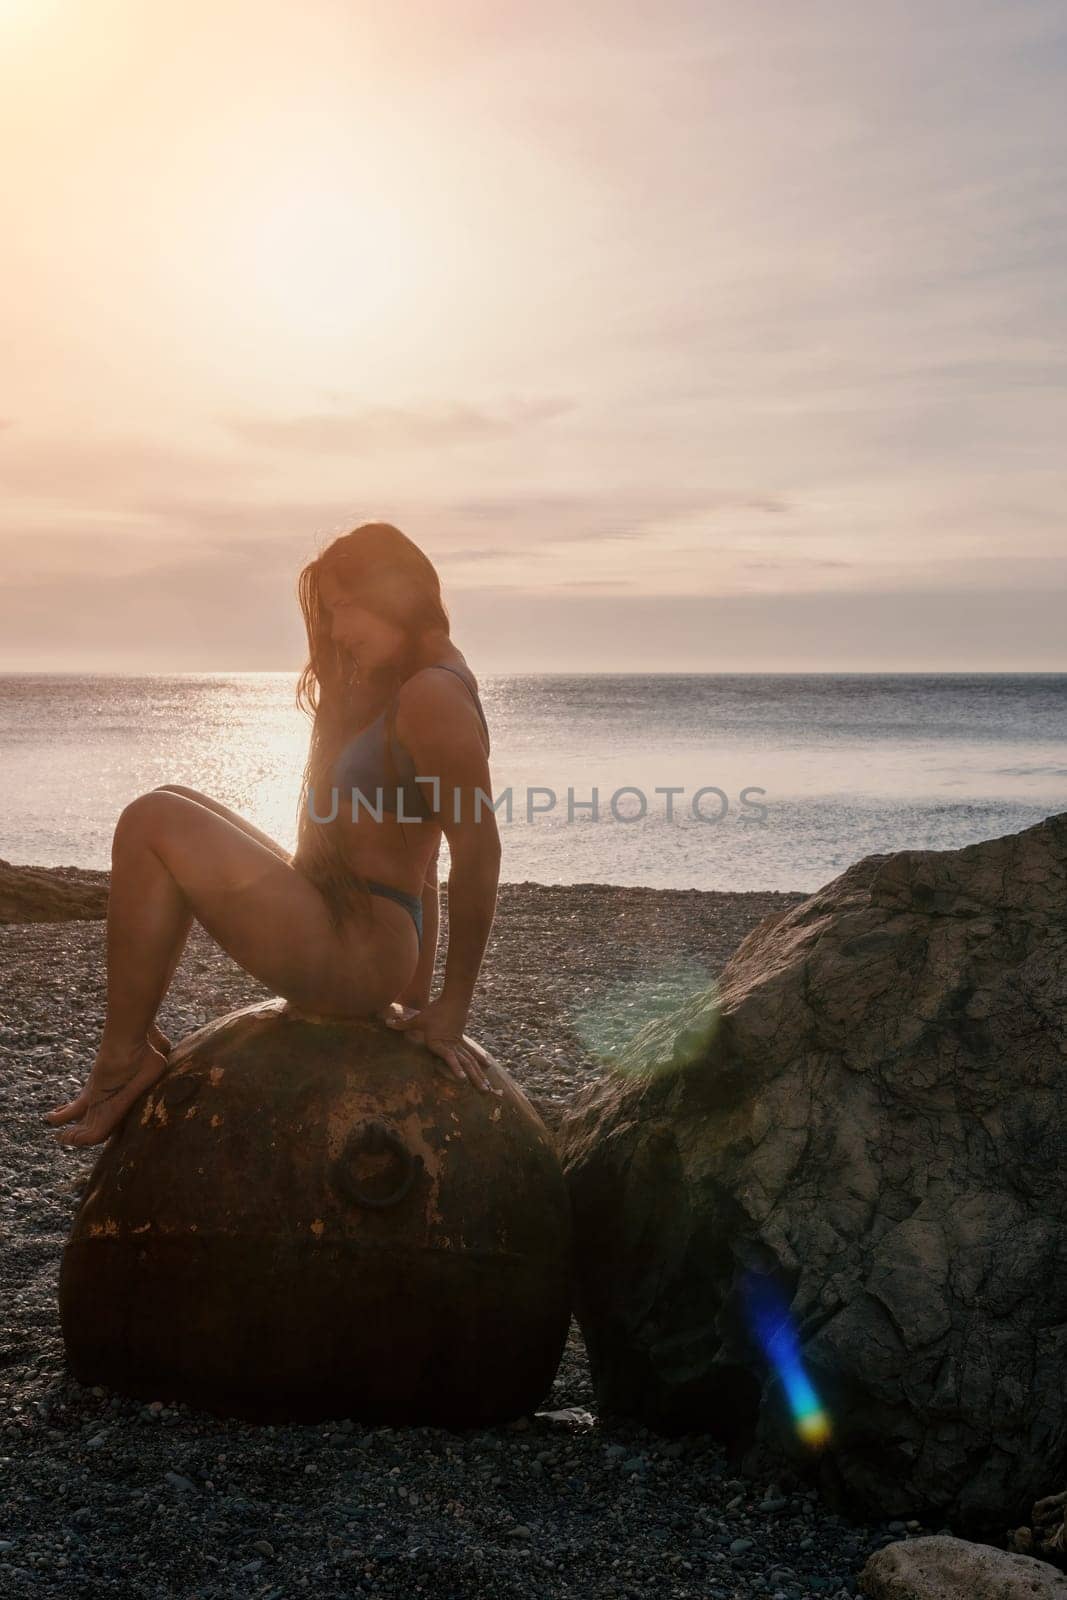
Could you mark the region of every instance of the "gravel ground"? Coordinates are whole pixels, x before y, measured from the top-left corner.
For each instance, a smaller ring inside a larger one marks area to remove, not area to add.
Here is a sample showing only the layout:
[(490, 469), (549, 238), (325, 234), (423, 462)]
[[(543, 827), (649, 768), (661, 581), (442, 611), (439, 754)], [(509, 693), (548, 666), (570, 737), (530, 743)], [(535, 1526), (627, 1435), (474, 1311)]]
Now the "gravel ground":
[[(172, 1407), (163, 1393), (150, 1406), (74, 1382), (66, 1373), (57, 1312), (58, 1263), (94, 1153), (63, 1150), (38, 1118), (85, 1080), (103, 1020), (105, 928), (101, 921), (0, 927), (0, 1306), (0, 1596), (221, 1597), (470, 1596), (693, 1597), (698, 1600), (795, 1600), (856, 1594), (856, 1576), (873, 1548), (923, 1530), (918, 1524), (856, 1525), (830, 1514), (799, 1484), (742, 1481), (708, 1435), (663, 1440), (636, 1426), (598, 1423), (581, 1338), (575, 1325), (544, 1411), (512, 1427), (473, 1431), (365, 1428), (346, 1420), (306, 1427), (262, 1427)], [(468, 1031), (501, 1060), (551, 1126), (608, 1052), (645, 1020), (711, 980), (749, 927), (804, 896), (505, 883)], [(268, 995), (196, 925), (158, 1021), (174, 1041), (205, 1020)]]

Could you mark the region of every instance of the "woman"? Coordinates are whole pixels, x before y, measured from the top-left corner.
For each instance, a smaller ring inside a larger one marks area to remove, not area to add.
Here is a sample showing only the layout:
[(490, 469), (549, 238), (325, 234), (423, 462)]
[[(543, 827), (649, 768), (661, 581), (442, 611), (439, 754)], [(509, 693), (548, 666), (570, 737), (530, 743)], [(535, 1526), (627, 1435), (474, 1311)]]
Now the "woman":
[[(473, 676), (452, 640), (436, 571), (416, 545), (391, 525), (373, 523), (338, 538), (300, 573), (299, 591), (310, 654), (297, 688), (297, 703), (313, 717), (294, 856), (230, 809), (192, 789), (166, 784), (133, 800), (121, 813), (114, 833), (107, 929), (107, 1014), (100, 1050), (78, 1097), (46, 1114), (59, 1142), (80, 1147), (106, 1140), (136, 1099), (165, 1071), (169, 1043), (153, 1021), (180, 958), (194, 916), (245, 970), (308, 1014), (358, 1018), (378, 1016), (424, 1040), (456, 1077), (489, 1092), (487, 1053), (463, 1032), (495, 911), (501, 850), (491, 799), (488, 732)], [(450, 841), (449, 944), (442, 991), (429, 1000), (438, 932), (437, 863), (441, 833)]]

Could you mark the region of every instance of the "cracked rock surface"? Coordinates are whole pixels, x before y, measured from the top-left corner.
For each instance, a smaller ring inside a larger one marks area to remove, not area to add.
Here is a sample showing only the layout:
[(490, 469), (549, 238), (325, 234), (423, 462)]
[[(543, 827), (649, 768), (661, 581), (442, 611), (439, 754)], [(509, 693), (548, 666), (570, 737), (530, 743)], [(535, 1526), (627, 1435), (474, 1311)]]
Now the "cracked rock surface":
[[(1067, 1463), (1064, 1375), (1067, 1328), (1067, 813), (1015, 835), (947, 852), (911, 851), (865, 858), (801, 904), (766, 917), (739, 946), (714, 987), (640, 1029), (564, 1119), (559, 1134), (575, 1212), (579, 1255), (579, 1309), (600, 1409), (670, 1433), (703, 1427), (727, 1441), (751, 1469), (781, 1458), (812, 1474), (840, 1505), (860, 1514), (937, 1516), (975, 1533), (1017, 1522)], [(799, 1437), (780, 1372), (792, 1333), (801, 1365), (829, 1419), (829, 1436), (817, 1452)]]

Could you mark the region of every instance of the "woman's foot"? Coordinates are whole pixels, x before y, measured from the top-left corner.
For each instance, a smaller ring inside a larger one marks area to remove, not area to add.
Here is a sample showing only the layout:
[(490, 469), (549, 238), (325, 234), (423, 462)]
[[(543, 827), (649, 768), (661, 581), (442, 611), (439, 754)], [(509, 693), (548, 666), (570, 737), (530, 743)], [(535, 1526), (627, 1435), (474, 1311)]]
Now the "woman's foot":
[(147, 1040), (140, 1048), (124, 1060), (105, 1062), (99, 1055), (83, 1089), (74, 1100), (45, 1114), (45, 1121), (56, 1127), (71, 1123), (75, 1125), (56, 1134), (56, 1143), (79, 1147), (103, 1142), (121, 1122), (132, 1104), (163, 1074), (167, 1065), (166, 1055)]

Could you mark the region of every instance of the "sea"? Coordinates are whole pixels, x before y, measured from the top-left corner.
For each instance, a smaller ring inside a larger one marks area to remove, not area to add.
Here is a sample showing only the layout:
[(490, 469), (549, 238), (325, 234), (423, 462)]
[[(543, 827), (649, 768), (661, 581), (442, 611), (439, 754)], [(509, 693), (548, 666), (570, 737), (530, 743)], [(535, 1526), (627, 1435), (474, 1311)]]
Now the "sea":
[[(908, 849), (949, 849), (1021, 830), (1067, 807), (1067, 674), (546, 674), (483, 676), (478, 680), (492, 738), (490, 794), (503, 849), (501, 880), (550, 884), (592, 883), (677, 889), (813, 891), (865, 855)], [(294, 672), (247, 672), (162, 675), (0, 674), (0, 858), (12, 863), (106, 868), (116, 819), (130, 799), (162, 783), (182, 783), (224, 802), (292, 849), (310, 722), (296, 705)]]

